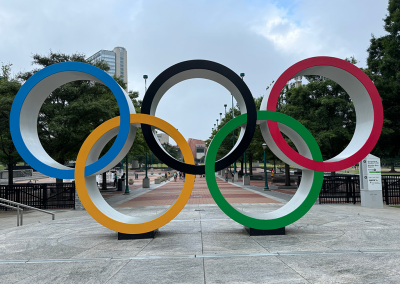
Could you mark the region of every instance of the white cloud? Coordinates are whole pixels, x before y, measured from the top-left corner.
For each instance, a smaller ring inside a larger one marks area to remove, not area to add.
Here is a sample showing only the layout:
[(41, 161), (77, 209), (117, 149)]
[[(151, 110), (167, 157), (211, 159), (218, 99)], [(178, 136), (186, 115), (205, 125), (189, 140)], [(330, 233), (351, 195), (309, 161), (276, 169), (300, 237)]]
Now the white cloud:
[(265, 19), (265, 23), (262, 25), (257, 25), (252, 27), (253, 30), (264, 37), (272, 42), (278, 50), (282, 50), (286, 52), (291, 52), (296, 51), (301, 52), (297, 49), (296, 44), (301, 38), (308, 33), (307, 29), (298, 27), (287, 19), (277, 16)]

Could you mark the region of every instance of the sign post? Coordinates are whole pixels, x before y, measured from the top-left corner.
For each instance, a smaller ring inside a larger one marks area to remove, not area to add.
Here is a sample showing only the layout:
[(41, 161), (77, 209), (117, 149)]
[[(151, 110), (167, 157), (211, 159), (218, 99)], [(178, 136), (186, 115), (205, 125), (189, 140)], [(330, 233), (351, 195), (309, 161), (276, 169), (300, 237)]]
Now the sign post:
[(379, 158), (370, 154), (360, 162), (359, 172), (360, 178), (360, 186), (361, 202), (361, 206), (365, 207), (378, 208), (383, 208), (382, 186), (381, 169), (380, 158)]

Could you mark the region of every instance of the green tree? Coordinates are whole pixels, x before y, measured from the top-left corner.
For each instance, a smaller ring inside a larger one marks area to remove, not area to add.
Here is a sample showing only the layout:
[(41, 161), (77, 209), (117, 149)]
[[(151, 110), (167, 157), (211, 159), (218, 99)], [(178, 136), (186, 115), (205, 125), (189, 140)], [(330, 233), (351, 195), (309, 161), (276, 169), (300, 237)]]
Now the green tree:
[(20, 82), (10, 76), (11, 70), (12, 64), (2, 65), (1, 69), (0, 84), (0, 161), (7, 165), (8, 171), (8, 185), (13, 185), (13, 166), (18, 162), (23, 160), (19, 155), (13, 143), (10, 132), (9, 123), (10, 114), (11, 108), (13, 101), (21, 86)]
[(177, 156), (177, 147), (175, 146), (170, 145), (172, 144), (167, 143), (163, 143), (162, 145), (165, 150), (174, 158), (178, 157)]
[(387, 163), (391, 165), (391, 172), (395, 171), (394, 167), (395, 162), (399, 160), (400, 148), (400, 121), (399, 117), (400, 109), (400, 11), (400, 0), (389, 0), (388, 9), (388, 14), (384, 20), (384, 29), (388, 34), (378, 38), (372, 35), (368, 52), (367, 64), (368, 68), (365, 72), (369, 75), (378, 90), (381, 97), (384, 111), (384, 121), (382, 133), (373, 153), (382, 158), (383, 162)]

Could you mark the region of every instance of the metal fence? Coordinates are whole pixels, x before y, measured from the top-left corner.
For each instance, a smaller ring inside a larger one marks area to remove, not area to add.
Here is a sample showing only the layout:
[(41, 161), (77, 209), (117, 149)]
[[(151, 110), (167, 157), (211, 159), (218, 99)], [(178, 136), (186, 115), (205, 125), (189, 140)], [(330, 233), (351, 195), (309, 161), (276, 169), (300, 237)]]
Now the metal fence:
[(325, 176), (322, 187), (319, 197), (319, 203), (322, 204), (353, 203), (354, 204), (361, 202), (359, 180), (359, 175), (353, 175), (351, 176)]
[[(359, 179), (359, 175), (338, 175), (334, 176), (325, 176), (319, 197), (319, 204), (328, 204), (351, 203), (355, 204), (361, 202)], [(388, 205), (400, 204), (400, 175), (382, 175), (382, 189), (383, 201)], [(298, 178), (298, 185), (301, 180), (301, 175)]]
[[(5, 185), (0, 185), (0, 197), (34, 207), (41, 209), (66, 209), (75, 208), (75, 183), (44, 183), (42, 184), (15, 184), (11, 186)], [(0, 210), (6, 210), (8, 209), (0, 205)]]
[(398, 175), (387, 175), (382, 177), (383, 193), (384, 201), (387, 205), (398, 204), (400, 204), (400, 176)]

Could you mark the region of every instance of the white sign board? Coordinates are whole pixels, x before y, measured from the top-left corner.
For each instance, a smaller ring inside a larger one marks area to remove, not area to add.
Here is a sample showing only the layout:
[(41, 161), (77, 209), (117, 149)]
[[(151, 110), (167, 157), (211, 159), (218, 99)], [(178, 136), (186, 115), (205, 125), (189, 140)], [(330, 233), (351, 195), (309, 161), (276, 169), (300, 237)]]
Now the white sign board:
[(360, 169), (359, 167), (360, 182), (361, 206), (365, 207), (376, 208), (383, 208), (382, 187), (381, 170), (380, 161), (381, 160), (377, 157), (370, 154), (360, 162)]
[(381, 171), (380, 159), (377, 157), (370, 154), (360, 162), (360, 189), (363, 190), (382, 190)]

